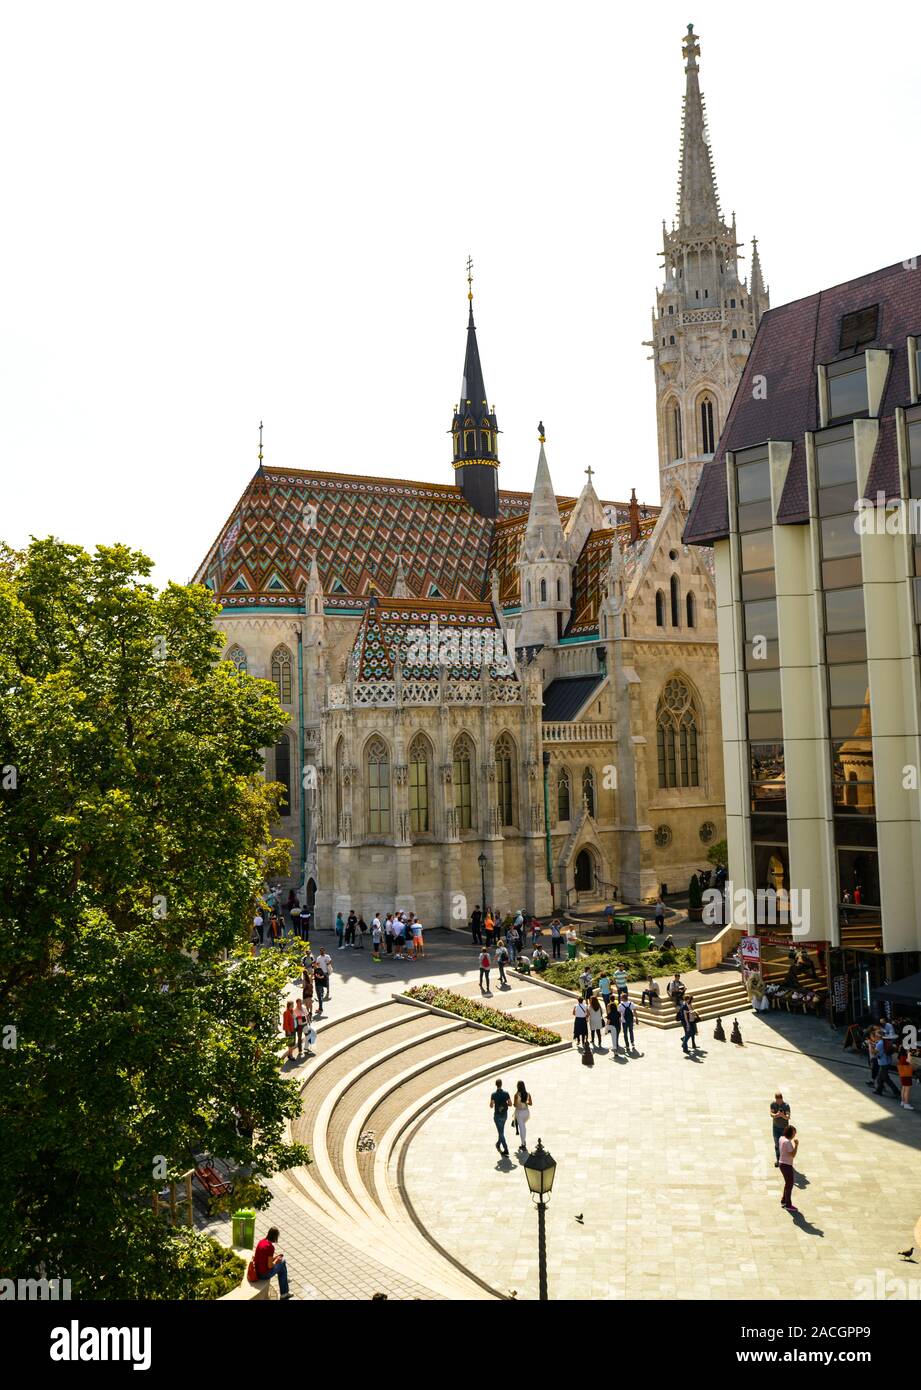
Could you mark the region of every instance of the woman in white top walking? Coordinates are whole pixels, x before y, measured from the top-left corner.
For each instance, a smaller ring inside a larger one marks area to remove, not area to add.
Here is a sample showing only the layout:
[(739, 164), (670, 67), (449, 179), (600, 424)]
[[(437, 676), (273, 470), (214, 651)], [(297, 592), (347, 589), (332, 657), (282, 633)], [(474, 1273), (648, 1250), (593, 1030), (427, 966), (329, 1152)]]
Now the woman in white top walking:
[(588, 1018), (591, 1035), (591, 1045), (593, 1049), (601, 1047), (601, 1035), (606, 1019), (598, 996), (593, 994), (589, 1001), (589, 1007)]
[(527, 1150), (526, 1135), (527, 1123), (530, 1117), (530, 1107), (532, 1103), (532, 1099), (523, 1081), (518, 1081), (513, 1101), (515, 1113), (515, 1120), (519, 1136), (519, 1150)]

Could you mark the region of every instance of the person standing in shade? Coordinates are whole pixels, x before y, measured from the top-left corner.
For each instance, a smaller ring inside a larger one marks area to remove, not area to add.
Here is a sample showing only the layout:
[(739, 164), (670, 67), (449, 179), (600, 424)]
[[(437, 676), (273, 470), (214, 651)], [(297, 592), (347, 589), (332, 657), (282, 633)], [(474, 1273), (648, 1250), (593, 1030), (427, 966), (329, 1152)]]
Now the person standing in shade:
[(491, 964), (490, 957), (486, 948), (484, 947), (480, 954), (479, 961), (479, 983), (481, 994), (490, 995), (490, 970)]
[(388, 913), (385, 922), (384, 927), (386, 951), (388, 956), (392, 956), (394, 943), (393, 922), (393, 917), (391, 913)]
[(530, 1117), (530, 1108), (533, 1102), (523, 1081), (518, 1081), (514, 1098), (515, 1124), (519, 1137), (519, 1151), (527, 1150), (526, 1136), (527, 1124)]
[(340, 911), (336, 914), (335, 931), (339, 950), (344, 949), (344, 939), (345, 925)]
[(607, 1009), (607, 1030), (611, 1040), (612, 1052), (612, 1058), (619, 1052), (620, 1044), (621, 1017), (619, 1003), (615, 998), (609, 998)]
[(633, 1001), (627, 996), (622, 996), (619, 1006), (622, 1030), (624, 1037), (624, 1052), (635, 1050), (634, 1030), (635, 1012)]
[(901, 1089), (901, 1107), (910, 1110), (914, 1109), (910, 1102), (913, 1079), (913, 1069), (911, 1060), (906, 1050), (903, 1048), (898, 1051), (897, 1068)]
[(487, 907), (485, 914), (483, 925), (483, 930), (484, 944), (487, 950), (491, 949), (493, 940), (494, 929), (495, 923), (490, 909)]
[(423, 927), (420, 920), (414, 916), (411, 929), (414, 949), (414, 955), (416, 959), (425, 959)]
[(551, 940), (551, 944), (552, 960), (561, 960), (562, 938), (562, 928), (558, 918), (553, 918), (549, 925), (549, 929)]
[(898, 1099), (900, 1094), (891, 1077), (891, 1064), (894, 1051), (894, 1044), (890, 1038), (881, 1035), (876, 1042), (876, 1052), (879, 1066), (874, 1094), (882, 1095), (884, 1086), (889, 1088), (889, 1093)]
[(662, 934), (664, 930), (665, 915), (666, 911), (665, 905), (660, 895), (656, 902), (654, 913), (654, 919), (658, 934)]
[(591, 996), (593, 989), (593, 973), (587, 965), (580, 975), (578, 982), (582, 999), (587, 999)]
[(591, 1038), (591, 1045), (593, 1050), (601, 1048), (601, 1033), (606, 1021), (605, 1013), (598, 997), (593, 994), (589, 1000), (588, 1020)]
[(364, 943), (368, 928), (367, 922), (360, 913), (358, 920), (357, 929), (357, 943), (358, 949), (364, 950)]
[(791, 1202), (792, 1193), (795, 1177), (793, 1163), (797, 1153), (799, 1144), (796, 1128), (791, 1125), (787, 1125), (779, 1141), (779, 1168), (784, 1180), (783, 1194), (781, 1200), (781, 1204), (784, 1209), (797, 1215), (798, 1210)]
[(509, 1152), (504, 1132), (511, 1100), (510, 1096), (502, 1087), (501, 1079), (497, 1079), (495, 1083), (495, 1090), (489, 1099), (498, 1136), (495, 1148), (504, 1156), (508, 1156)]
[(354, 949), (355, 943), (355, 936), (358, 919), (352, 908), (346, 921), (345, 940), (346, 946), (350, 949)]
[(258, 933), (261, 945), (265, 943), (264, 924), (264, 919), (261, 910), (257, 909), (253, 921), (253, 931)]
[(512, 967), (515, 966), (518, 954), (521, 948), (522, 939), (520, 930), (514, 923), (509, 929), (506, 935), (506, 942)]
[(300, 909), (299, 916), (299, 935), (305, 942), (309, 940), (311, 920), (311, 914), (305, 905)]
[(482, 945), (482, 912), (479, 904), (477, 904), (470, 918), (470, 926), (473, 944), (478, 945)]
[(580, 998), (576, 1003), (572, 1011), (574, 1021), (573, 1040), (580, 1050), (587, 1040), (588, 1030), (588, 1006), (584, 1000)]
[(770, 1110), (775, 1157), (775, 1167), (779, 1166), (780, 1155), (779, 1150), (780, 1140), (790, 1122), (791, 1111), (789, 1104), (784, 1099), (782, 1093), (778, 1090), (770, 1106)]

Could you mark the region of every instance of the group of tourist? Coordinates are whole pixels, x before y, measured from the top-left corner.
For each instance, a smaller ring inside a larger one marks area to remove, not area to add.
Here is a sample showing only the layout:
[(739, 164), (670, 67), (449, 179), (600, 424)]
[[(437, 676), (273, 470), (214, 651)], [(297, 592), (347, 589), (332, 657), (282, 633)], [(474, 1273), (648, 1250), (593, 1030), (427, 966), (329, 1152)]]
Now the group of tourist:
[(582, 1052), (600, 1050), (602, 1033), (606, 1029), (610, 1040), (612, 1059), (620, 1054), (622, 1034), (624, 1056), (635, 1051), (634, 1027), (637, 1020), (636, 1007), (628, 992), (626, 972), (618, 966), (610, 976), (606, 971), (599, 976), (596, 989), (593, 972), (587, 965), (579, 977), (580, 996), (573, 1008), (573, 1042)]
[(469, 923), (473, 944), (489, 950), (504, 940), (513, 965), (518, 954), (525, 951), (529, 943), (532, 953), (537, 950), (542, 936), (549, 937), (553, 961), (562, 959), (562, 950), (565, 943), (568, 959), (575, 959), (579, 940), (573, 927), (565, 929), (560, 919), (554, 916), (546, 927), (542, 927), (538, 917), (526, 915), (522, 909), (505, 915), (488, 907), (483, 911), (478, 903), (472, 912)]
[[(889, 1094), (900, 1101), (901, 1109), (913, 1110), (911, 1094), (915, 1074), (921, 1069), (921, 1054), (917, 1048), (910, 1051), (899, 1043), (898, 1030), (891, 1019), (881, 1018), (879, 1023), (868, 1028), (864, 1036), (864, 1047), (867, 1051), (870, 1070), (870, 1077), (866, 1084), (872, 1087), (877, 1095)], [(897, 1073), (899, 1085), (895, 1084), (892, 1077), (893, 1068)]]
[(279, 894), (268, 892), (264, 905), (260, 904), (254, 915), (250, 939), (256, 953), (265, 945), (281, 945), (290, 935), (309, 942), (312, 914), (305, 905), (300, 907), (296, 894), (290, 889), (287, 901), (282, 905)]
[(352, 909), (344, 920), (341, 912), (336, 915), (335, 931), (339, 949), (364, 949), (366, 938), (369, 934), (373, 963), (380, 963), (383, 950), (391, 958), (401, 960), (416, 960), (425, 958), (425, 944), (421, 919), (415, 913), (394, 910), (381, 914), (380, 910), (375, 911), (370, 924)]

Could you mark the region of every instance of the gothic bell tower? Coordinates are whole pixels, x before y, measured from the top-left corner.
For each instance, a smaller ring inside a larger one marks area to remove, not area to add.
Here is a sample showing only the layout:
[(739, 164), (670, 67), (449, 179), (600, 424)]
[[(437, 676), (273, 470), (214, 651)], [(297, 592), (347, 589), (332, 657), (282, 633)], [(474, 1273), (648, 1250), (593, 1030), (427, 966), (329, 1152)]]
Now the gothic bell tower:
[(472, 263), (468, 257), (468, 302), (469, 306), (466, 349), (460, 397), (455, 409), (452, 427), (455, 480), (463, 496), (477, 512), (485, 517), (494, 518), (498, 515), (498, 428), (495, 414), (488, 405), (480, 360), (473, 312)]
[(704, 462), (712, 457), (761, 317), (770, 304), (753, 237), (750, 281), (740, 278), (735, 217), (727, 224), (720, 209), (703, 97), (699, 85), (699, 41), (690, 24), (683, 45), (686, 79), (681, 139), (677, 214), (670, 231), (663, 222), (664, 281), (653, 312), (653, 357), (655, 368), (661, 499), (676, 485), (689, 506)]

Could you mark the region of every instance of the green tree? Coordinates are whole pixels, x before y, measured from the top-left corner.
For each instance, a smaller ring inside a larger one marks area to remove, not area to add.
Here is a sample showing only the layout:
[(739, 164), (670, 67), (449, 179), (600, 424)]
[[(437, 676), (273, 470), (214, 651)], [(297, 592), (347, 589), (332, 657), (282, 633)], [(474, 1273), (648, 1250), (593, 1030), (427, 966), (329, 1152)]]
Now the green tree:
[(728, 863), (728, 841), (724, 839), (714, 843), (707, 851), (707, 860), (714, 865), (722, 864), (725, 867)]
[(151, 561), (120, 545), (92, 553), (50, 539), (33, 542), (25, 554), (0, 553), (0, 1030), (0, 1273), (69, 1278), (74, 1298), (182, 1297), (189, 1281), (188, 1240), (175, 1238), (152, 1210), (153, 1191), (191, 1166), (194, 1152), (208, 1150), (261, 1177), (305, 1159), (303, 1148), (284, 1144), (285, 1121), (298, 1112), (297, 1088), (278, 1071), (278, 1000), (294, 964), (280, 952), (249, 953), (247, 929), (263, 881), (284, 870), (290, 845), (270, 838), (278, 791), (261, 778), (261, 749), (277, 741), (285, 722), (272, 687), (221, 661), (214, 602), (205, 588), (170, 585), (159, 594), (150, 583)]

